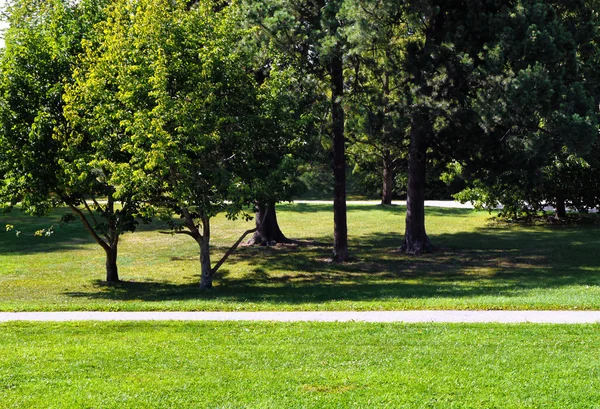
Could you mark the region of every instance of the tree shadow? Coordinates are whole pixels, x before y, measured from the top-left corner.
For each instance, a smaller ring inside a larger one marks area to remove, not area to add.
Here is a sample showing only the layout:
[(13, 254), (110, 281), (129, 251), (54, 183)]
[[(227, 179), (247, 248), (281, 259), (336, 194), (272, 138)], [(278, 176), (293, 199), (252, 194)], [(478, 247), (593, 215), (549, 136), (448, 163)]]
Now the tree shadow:
[[(0, 254), (32, 254), (75, 250), (94, 241), (78, 220), (67, 223), (59, 224), (61, 216), (69, 211), (65, 209), (53, 211), (49, 216), (43, 217), (30, 216), (17, 211), (0, 215)], [(54, 225), (53, 233), (47, 236), (34, 236), (36, 231), (49, 228)], [(6, 225), (14, 226), (13, 230), (7, 231)], [(17, 231), (22, 232), (17, 236)]]
[[(89, 298), (128, 301), (138, 300), (151, 302), (154, 301), (163, 301), (189, 299), (198, 298), (199, 292), (199, 275), (198, 282), (186, 284), (175, 284), (164, 281), (158, 281), (150, 280), (138, 282), (136, 281), (123, 281), (116, 283), (109, 283), (99, 280), (93, 281), (94, 292), (77, 291), (64, 293), (75, 298)], [(197, 277), (190, 277), (191, 280)]]
[(575, 285), (600, 286), (597, 249), (600, 245), (599, 229), (595, 226), (585, 227), (570, 227), (528, 229), (494, 228), (482, 228), (473, 232), (435, 235), (430, 236), (437, 249), (434, 253), (417, 256), (408, 256), (398, 252), (401, 236), (397, 234), (371, 234), (351, 239), (352, 261), (343, 264), (331, 263), (329, 259), (331, 250), (328, 237), (315, 237), (308, 245), (289, 245), (269, 247), (242, 247), (230, 258), (229, 267), (243, 261), (250, 265), (250, 272), (242, 275), (223, 268), (215, 278), (216, 287), (212, 291), (199, 292), (198, 277), (190, 277), (193, 282), (185, 285), (154, 281), (121, 283), (116, 286), (103, 286), (99, 281), (93, 292), (67, 293), (73, 297), (127, 301), (204, 300), (218, 300), (222, 302), (269, 302), (275, 304), (323, 303), (340, 300), (351, 301), (377, 301), (441, 297), (462, 298), (485, 296), (515, 297), (533, 289), (551, 289)]
[[(59, 223), (62, 215), (71, 211), (67, 208), (59, 208), (48, 215), (39, 217), (29, 215), (16, 211), (5, 214), (0, 214), (0, 254), (17, 254), (21, 255), (69, 251), (78, 249), (95, 242), (89, 233), (84, 227), (79, 219), (66, 223)], [(170, 226), (164, 221), (156, 220), (151, 223), (145, 223), (140, 220), (136, 232), (170, 232)], [(34, 236), (35, 231), (49, 228), (54, 225), (53, 233), (48, 236)], [(11, 225), (15, 228), (8, 232), (5, 225)], [(17, 236), (17, 230), (22, 233)]]
[[(7, 214), (0, 214), (0, 254), (31, 254), (57, 252), (75, 250), (94, 242), (79, 220), (58, 225), (61, 215), (71, 212), (66, 208), (59, 208), (46, 217), (37, 217), (24, 214), (16, 210)], [(293, 204), (283, 204), (276, 209), (282, 213), (305, 214), (327, 212), (332, 212), (332, 205), (297, 203)], [(406, 206), (356, 205), (349, 205), (347, 208), (349, 213), (371, 211), (375, 210), (391, 214), (404, 215)], [(472, 214), (473, 210), (429, 207), (425, 210), (429, 216), (441, 216), (466, 217)], [(137, 232), (170, 232), (169, 224), (160, 220), (156, 220), (151, 223), (140, 222), (137, 228)], [(37, 230), (46, 229), (55, 224), (54, 232), (49, 236), (37, 237), (33, 235)], [(14, 225), (14, 230), (6, 231), (6, 224)], [(330, 242), (332, 238), (326, 237), (324, 242)], [(23, 233), (19, 236), (15, 235), (17, 230)]]
[[(461, 217), (465, 217), (470, 216), (479, 211), (473, 209), (457, 208), (428, 207), (425, 207), (425, 213), (426, 217), (431, 216), (442, 216)], [(405, 206), (402, 206), (403, 212), (405, 212), (406, 208)]]

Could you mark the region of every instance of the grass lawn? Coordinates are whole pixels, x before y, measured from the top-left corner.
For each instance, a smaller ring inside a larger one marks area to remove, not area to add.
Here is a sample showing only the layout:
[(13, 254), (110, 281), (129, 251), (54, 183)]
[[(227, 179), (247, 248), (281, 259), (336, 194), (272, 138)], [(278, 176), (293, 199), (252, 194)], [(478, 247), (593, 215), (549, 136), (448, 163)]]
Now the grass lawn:
[(379, 408), (596, 408), (600, 406), (600, 331), (598, 326), (386, 324), (345, 323), (182, 323), (14, 323), (0, 325), (0, 408)]
[[(331, 205), (288, 204), (277, 207), (281, 228), (287, 236), (308, 243), (300, 246), (240, 247), (219, 272), (212, 291), (202, 293), (198, 289), (199, 274), (198, 247), (189, 237), (157, 234), (163, 228), (156, 224), (141, 226), (137, 233), (123, 235), (119, 253), (121, 284), (108, 287), (104, 282), (104, 253), (77, 222), (60, 228), (51, 237), (32, 237), (31, 232), (49, 225), (56, 219), (36, 219), (16, 213), (0, 216), (0, 226), (12, 224), (24, 233), (18, 239), (13, 232), (0, 231), (0, 310), (329, 310), (460, 309), (600, 309), (600, 229), (597, 225), (549, 227), (501, 227), (488, 225), (488, 213), (461, 209), (427, 208), (427, 230), (438, 251), (417, 257), (406, 256), (398, 252), (404, 227), (405, 208), (356, 205), (348, 206), (351, 262), (343, 265), (329, 263), (333, 231)], [(219, 216), (212, 225), (214, 261), (253, 223), (240, 220), (232, 222)]]

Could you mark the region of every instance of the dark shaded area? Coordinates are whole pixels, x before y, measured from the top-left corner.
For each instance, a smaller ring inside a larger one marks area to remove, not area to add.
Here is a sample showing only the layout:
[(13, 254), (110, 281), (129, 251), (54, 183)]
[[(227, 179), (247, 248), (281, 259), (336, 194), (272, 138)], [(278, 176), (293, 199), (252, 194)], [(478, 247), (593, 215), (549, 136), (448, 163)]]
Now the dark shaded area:
[[(93, 239), (85, 229), (80, 221), (74, 221), (64, 224), (58, 224), (62, 215), (68, 212), (67, 210), (53, 212), (49, 217), (41, 217), (29, 216), (17, 211), (6, 214), (0, 214), (0, 254), (30, 254), (67, 251), (77, 249), (86, 244), (93, 243)], [(49, 228), (54, 225), (54, 232), (49, 236), (38, 237), (33, 235), (36, 231)], [(8, 224), (15, 226), (12, 231), (5, 231)], [(16, 236), (18, 231), (22, 232), (20, 236)]]
[[(31, 254), (55, 252), (74, 250), (91, 243), (96, 243), (85, 229), (82, 223), (77, 219), (68, 223), (59, 223), (62, 215), (71, 212), (66, 208), (55, 210), (46, 217), (38, 217), (26, 215), (16, 210), (10, 213), (0, 215), (0, 254)], [(135, 231), (160, 231), (171, 232), (168, 225), (165, 221), (156, 220), (151, 223), (140, 222)], [(53, 233), (49, 236), (38, 237), (33, 235), (36, 231), (49, 228), (54, 225)], [(6, 231), (6, 224), (14, 226), (14, 230)], [(16, 231), (21, 231), (21, 235), (17, 236)]]
[[(47, 217), (39, 217), (29, 216), (17, 211), (6, 214), (0, 214), (0, 254), (30, 254), (66, 251), (77, 249), (94, 241), (78, 219), (69, 223), (58, 225), (61, 215), (70, 212), (66, 209), (60, 209), (53, 212)], [(277, 211), (282, 214), (287, 212), (305, 214), (324, 212), (332, 212), (332, 205), (300, 203), (296, 204), (285, 204), (278, 206)], [(362, 212), (375, 210), (403, 216), (405, 211), (405, 206), (357, 205), (347, 205), (348, 212)], [(474, 210), (466, 209), (456, 209), (427, 207), (426, 214), (433, 216), (441, 216), (466, 217), (472, 214)], [(136, 231), (160, 231), (169, 232), (170, 228), (166, 222), (156, 220), (149, 224), (140, 223)], [(35, 231), (49, 228), (52, 224), (56, 226), (53, 234), (48, 237), (34, 237)], [(9, 224), (14, 225), (14, 230), (7, 232), (5, 226)], [(332, 239), (328, 237), (321, 241), (331, 246)], [(15, 236), (17, 230), (22, 232), (20, 237)], [(350, 237), (350, 242), (354, 238)], [(399, 246), (398, 242), (394, 245)]]
[[(125, 282), (109, 286), (97, 281), (95, 291), (86, 293), (69, 293), (70, 296), (118, 301), (137, 300), (155, 302), (168, 300), (217, 299), (225, 302), (254, 302), (265, 301), (284, 304), (319, 303), (338, 300), (365, 301), (443, 297), (514, 296), (523, 291), (535, 288), (549, 289), (573, 285), (600, 285), (600, 274), (591, 269), (597, 269), (597, 256), (594, 251), (600, 246), (600, 232), (596, 226), (544, 228), (527, 230), (504, 228), (483, 228), (473, 233), (444, 234), (431, 237), (440, 245), (435, 253), (418, 256), (403, 255), (397, 250), (400, 234), (376, 234), (354, 238), (349, 245), (356, 258), (342, 265), (328, 262), (331, 238), (323, 237), (304, 245), (282, 245), (264, 248), (242, 247), (232, 258), (227, 269), (221, 270), (214, 279), (218, 286), (208, 292), (199, 292), (196, 277), (189, 277), (190, 284), (178, 285), (165, 282)], [(254, 269), (243, 277), (234, 277), (231, 273), (236, 261), (249, 260)], [(184, 258), (173, 259), (173, 262), (193, 262)], [(485, 275), (476, 270), (482, 268), (490, 269)]]

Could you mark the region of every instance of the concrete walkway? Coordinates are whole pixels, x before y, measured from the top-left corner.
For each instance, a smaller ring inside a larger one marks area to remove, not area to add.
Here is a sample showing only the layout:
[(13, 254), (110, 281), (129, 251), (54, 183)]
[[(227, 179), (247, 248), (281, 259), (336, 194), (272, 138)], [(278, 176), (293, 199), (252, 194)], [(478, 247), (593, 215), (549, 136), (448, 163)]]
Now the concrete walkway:
[(257, 321), (290, 322), (380, 322), (426, 323), (430, 322), (445, 323), (540, 323), (573, 324), (600, 323), (600, 311), (436, 311), (426, 310), (424, 311), (367, 311), (363, 312), (341, 311), (287, 312), (14, 312), (0, 313), (0, 322), (19, 321), (49, 321), (54, 322), (77, 321)]
[[(455, 208), (473, 209), (473, 205), (469, 203), (462, 204), (462, 203), (450, 200), (425, 200), (425, 206), (430, 207)], [(357, 201), (349, 200), (345, 202), (348, 205), (380, 205), (382, 200), (363, 200)], [(294, 203), (301, 204), (322, 204), (333, 205), (333, 201), (329, 200), (294, 200), (293, 204)], [(391, 205), (397, 205), (406, 206), (406, 201), (404, 200), (394, 200)]]

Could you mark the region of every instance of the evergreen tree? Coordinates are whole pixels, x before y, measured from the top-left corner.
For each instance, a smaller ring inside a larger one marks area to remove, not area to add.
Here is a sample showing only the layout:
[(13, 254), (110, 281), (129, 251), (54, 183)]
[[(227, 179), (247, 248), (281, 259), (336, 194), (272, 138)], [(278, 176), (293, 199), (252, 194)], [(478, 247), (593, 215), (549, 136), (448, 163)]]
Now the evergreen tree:
[(404, 86), (406, 106), (409, 118), (408, 175), (406, 227), (403, 248), (407, 253), (414, 254), (433, 249), (425, 229), (424, 198), (428, 157), (450, 163), (454, 161), (469, 175), (477, 175), (480, 181), (491, 175), (502, 174), (503, 169), (514, 176), (510, 185), (533, 179), (528, 175), (536, 172), (544, 163), (531, 158), (548, 158), (548, 152), (559, 152), (564, 145), (576, 153), (589, 146), (595, 127), (594, 85), (589, 81), (591, 71), (585, 61), (595, 58), (593, 42), (593, 13), (587, 2), (550, 2), (531, 0), (500, 2), (489, 0), (421, 1), (393, 2), (361, 0), (354, 9), (357, 31), (356, 38), (367, 39), (366, 44), (388, 43), (393, 45), (400, 44), (391, 55), (398, 55), (397, 77)]
[(333, 167), (334, 181), (334, 239), (333, 260), (340, 262), (346, 261), (348, 257), (348, 248), (346, 206), (346, 164), (344, 122), (345, 115), (343, 106), (345, 93), (344, 64), (346, 46), (342, 32), (343, 21), (339, 14), (344, 0), (293, 1), (289, 0), (260, 0), (246, 3), (249, 19), (270, 35), (274, 45), (282, 52), (297, 60), (307, 73), (321, 81), (330, 102)]
[(500, 29), (502, 34), (493, 47), (489, 45), (486, 59), (489, 65), (503, 68), (504, 73), (492, 79), (492, 84), (478, 93), (477, 106), (487, 136), (461, 168), (462, 176), (473, 182), (472, 186), (458, 196), (463, 200), (473, 200), (491, 207), (502, 202), (505, 214), (514, 217), (526, 213), (537, 212), (550, 203), (556, 207), (558, 216), (564, 215), (566, 203), (581, 208), (582, 186), (588, 166), (584, 157), (593, 158), (593, 151), (588, 153), (597, 140), (598, 106), (600, 102), (597, 70), (598, 56), (598, 16), (591, 4), (585, 1), (551, 2), (530, 0), (520, 2)]

